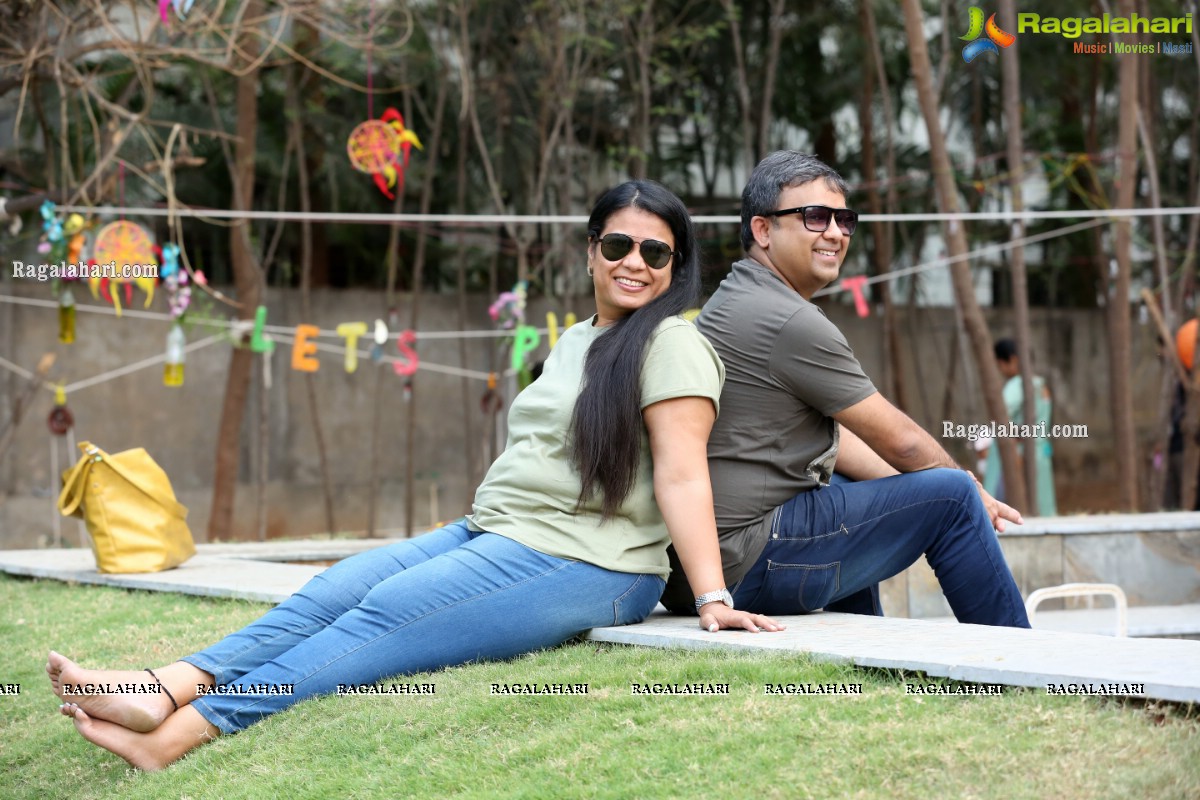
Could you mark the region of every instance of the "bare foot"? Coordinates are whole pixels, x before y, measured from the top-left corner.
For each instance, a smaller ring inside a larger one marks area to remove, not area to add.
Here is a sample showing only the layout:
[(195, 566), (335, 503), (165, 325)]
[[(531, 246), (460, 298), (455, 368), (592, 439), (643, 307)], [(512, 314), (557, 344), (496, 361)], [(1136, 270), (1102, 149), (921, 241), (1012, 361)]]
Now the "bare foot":
[[(136, 732), (146, 732), (156, 729), (174, 709), (174, 705), (153, 677), (145, 671), (121, 670), (87, 670), (56, 652), (50, 651), (46, 668), (54, 692), (61, 700), (80, 709), (93, 725), (102, 720)], [(85, 737), (95, 741), (85, 733)]]
[(163, 769), (180, 758), (193, 748), (220, 735), (220, 731), (206, 722), (194, 709), (187, 707), (172, 715), (167, 722), (149, 733), (136, 732), (111, 722), (90, 718), (87, 713), (74, 703), (64, 703), (60, 708), (61, 714), (72, 718), (76, 729), (86, 740), (121, 757), (137, 769), (149, 772)]
[(150, 734), (136, 732), (111, 722), (93, 719), (77, 705), (72, 703), (65, 703), (60, 707), (61, 713), (72, 718), (77, 731), (88, 741), (121, 757), (134, 767), (148, 772), (162, 769), (170, 763), (148, 746)]

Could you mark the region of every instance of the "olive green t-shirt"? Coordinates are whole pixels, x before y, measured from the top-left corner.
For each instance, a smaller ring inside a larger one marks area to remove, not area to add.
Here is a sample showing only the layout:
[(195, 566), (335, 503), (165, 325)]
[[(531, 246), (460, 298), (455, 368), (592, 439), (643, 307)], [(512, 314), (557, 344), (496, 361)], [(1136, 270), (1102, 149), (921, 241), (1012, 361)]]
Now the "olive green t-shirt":
[[(634, 486), (616, 515), (601, 523), (601, 498), (596, 494), (577, 512), (581, 477), (571, 464), (569, 448), (570, 422), (582, 382), (585, 356), (591, 344), (608, 330), (585, 321), (570, 327), (559, 339), (543, 367), (542, 375), (514, 399), (508, 417), (509, 434), (506, 448), (490, 468), (475, 497), (473, 512), (467, 519), (471, 528), (501, 534), (548, 555), (586, 562), (614, 571), (668, 576), (669, 568), (666, 552), (669, 536), (654, 496), (649, 438), (643, 425), (641, 458)], [(678, 316), (661, 322), (647, 348), (640, 379), (642, 409), (661, 400), (689, 396), (705, 397), (718, 404), (725, 371), (711, 344), (689, 323)]]

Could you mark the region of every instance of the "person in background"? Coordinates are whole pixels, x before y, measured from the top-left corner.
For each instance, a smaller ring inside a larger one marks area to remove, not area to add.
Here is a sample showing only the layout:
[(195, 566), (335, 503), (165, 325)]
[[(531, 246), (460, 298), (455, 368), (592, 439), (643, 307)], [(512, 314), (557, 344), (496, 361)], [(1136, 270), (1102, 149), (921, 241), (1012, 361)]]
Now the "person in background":
[[(670, 540), (697, 595), (694, 602), (704, 629), (782, 630), (771, 618), (731, 609), (721, 568), (705, 450), (723, 382), (723, 367), (708, 342), (680, 314), (696, 304), (699, 284), (698, 245), (687, 209), (673, 193), (653, 181), (628, 181), (601, 196), (588, 222), (587, 268), (594, 285), (596, 315), (564, 332), (537, 378), (510, 407), (508, 444), (476, 491), (472, 515), (423, 536), (341, 560), (257, 621), (214, 645), (152, 672), (87, 670), (52, 650), (46, 668), (53, 689), (81, 736), (146, 771), (163, 768), (206, 741), (238, 731), (305, 698), (334, 693), (339, 684), (370, 684), (388, 676), (421, 672), (483, 659), (501, 659), (560, 644), (593, 627), (639, 623), (655, 608), (670, 569), (665, 549)], [(141, 685), (148, 693), (77, 695), (70, 688), (90, 684)], [(271, 693), (271, 687), (286, 687), (293, 693)]]
[[(1010, 421), (1019, 425), (1026, 422), (1024, 411), (1024, 390), (1015, 340), (1003, 337), (994, 343), (994, 354), (999, 370), (1006, 381), (1003, 388), (1003, 398)], [(1053, 516), (1058, 515), (1052, 461), (1052, 446), (1048, 437), (1036, 437), (1033, 442), (1037, 467), (1037, 516)], [(983, 484), (986, 490), (1002, 502), (1005, 498), (1002, 467), (999, 456), (999, 447), (988, 446)], [(1029, 424), (1044, 422), (1048, 432), (1051, 424), (1052, 399), (1043, 377), (1035, 375), (1033, 379), (1035, 396), (1035, 413)]]
[[(1170, 411), (1170, 426), (1166, 459), (1162, 466), (1165, 470), (1163, 493), (1163, 509), (1168, 510), (1200, 510), (1200, 484), (1196, 488), (1195, 499), (1190, 509), (1184, 509), (1183, 487), (1184, 459), (1186, 438), (1183, 430), (1186, 417), (1188, 398), (1188, 388), (1184, 381), (1190, 383), (1193, 379), (1193, 369), (1196, 331), (1198, 320), (1192, 319), (1181, 326), (1176, 334), (1174, 346), (1184, 373), (1183, 381), (1176, 380)], [(1168, 358), (1166, 348), (1172, 347), (1159, 337), (1159, 359)]]

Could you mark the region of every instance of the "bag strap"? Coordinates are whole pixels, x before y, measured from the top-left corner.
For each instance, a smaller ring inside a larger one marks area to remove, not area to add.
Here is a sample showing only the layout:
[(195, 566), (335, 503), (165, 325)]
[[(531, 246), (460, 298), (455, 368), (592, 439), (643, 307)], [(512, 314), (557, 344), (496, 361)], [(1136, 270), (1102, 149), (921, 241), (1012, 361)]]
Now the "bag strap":
[(155, 487), (144, 485), (137, 476), (130, 473), (105, 453), (96, 448), (102, 460), (119, 475), (160, 505), (175, 517), (186, 520), (187, 509), (172, 496), (161, 492)]
[(74, 515), (84, 498), (87, 476), (91, 465), (95, 460), (92, 455), (87, 454), (87, 450), (93, 446), (87, 441), (79, 443), (79, 448), (86, 453), (80, 458), (64, 481), (64, 485), (59, 497), (58, 504), (59, 509), (62, 514), (68, 516)]
[(176, 499), (167, 494), (161, 493), (154, 487), (149, 487), (142, 484), (138, 477), (127, 471), (104, 451), (84, 441), (78, 446), (85, 451), (85, 458), (90, 462), (102, 461), (121, 477), (160, 505), (175, 517), (186, 520), (187, 510)]

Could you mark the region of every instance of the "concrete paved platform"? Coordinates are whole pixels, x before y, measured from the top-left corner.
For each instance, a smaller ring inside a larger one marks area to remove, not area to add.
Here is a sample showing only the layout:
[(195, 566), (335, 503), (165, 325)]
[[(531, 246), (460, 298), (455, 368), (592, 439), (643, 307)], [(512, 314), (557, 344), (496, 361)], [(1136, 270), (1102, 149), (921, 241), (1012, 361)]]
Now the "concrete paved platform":
[[(878, 618), (828, 613), (784, 618), (790, 629), (776, 634), (723, 631), (715, 635), (700, 630), (695, 619), (672, 616), (661, 610), (641, 625), (594, 629), (589, 635), (593, 640), (657, 647), (724, 647), (805, 653), (819, 660), (849, 662), (862, 666), (911, 670), (966, 681), (1046, 688), (1046, 684), (1144, 684), (1137, 696), (1184, 702), (1200, 702), (1200, 642), (1164, 639), (1137, 639), (1044, 630), (1029, 631), (899, 618)], [(144, 575), (104, 575), (96, 572), (91, 552), (84, 549), (0, 551), (0, 572), (81, 583), (280, 603), (325, 566), (280, 562), (334, 560), (398, 540), (375, 539), (197, 545), (197, 555), (177, 569)], [(1081, 612), (1039, 612), (1039, 623), (1057, 614), (1069, 615)], [(1189, 625), (1194, 607), (1182, 607), (1183, 623)], [(1113, 612), (1096, 608), (1095, 615)]]
[(80, 549), (0, 550), (0, 571), (12, 574), (81, 583), (278, 603), (290, 596), (313, 576), (327, 567), (323, 564), (291, 564), (286, 561), (327, 561), (339, 559), (400, 540), (396, 539), (361, 539), (357, 540), (311, 540), (197, 545), (197, 554), (179, 567), (159, 573), (114, 575), (97, 573), (92, 551)]
[[(1127, 632), (1129, 637), (1159, 637), (1200, 636), (1200, 603), (1172, 606), (1128, 606), (1127, 611)], [(1033, 623), (1034, 629), (1115, 636), (1117, 613), (1114, 608), (1079, 609), (1051, 611), (1037, 611)], [(956, 624), (956, 620), (952, 617), (935, 617), (927, 621)]]
[[(850, 662), (860, 666), (923, 671), (930, 675), (965, 681), (1047, 689), (1047, 684), (1125, 685), (1112, 693), (1183, 702), (1200, 702), (1200, 642), (1166, 639), (1138, 639), (958, 624), (948, 625), (926, 620), (871, 617), (823, 612), (807, 616), (779, 617), (789, 628), (783, 632), (759, 633), (724, 631), (715, 634), (700, 630), (696, 619), (657, 612), (640, 625), (592, 629), (591, 640), (653, 647), (722, 648), (804, 653), (820, 661)], [(1143, 684), (1140, 691), (1129, 691), (1128, 684)]]

